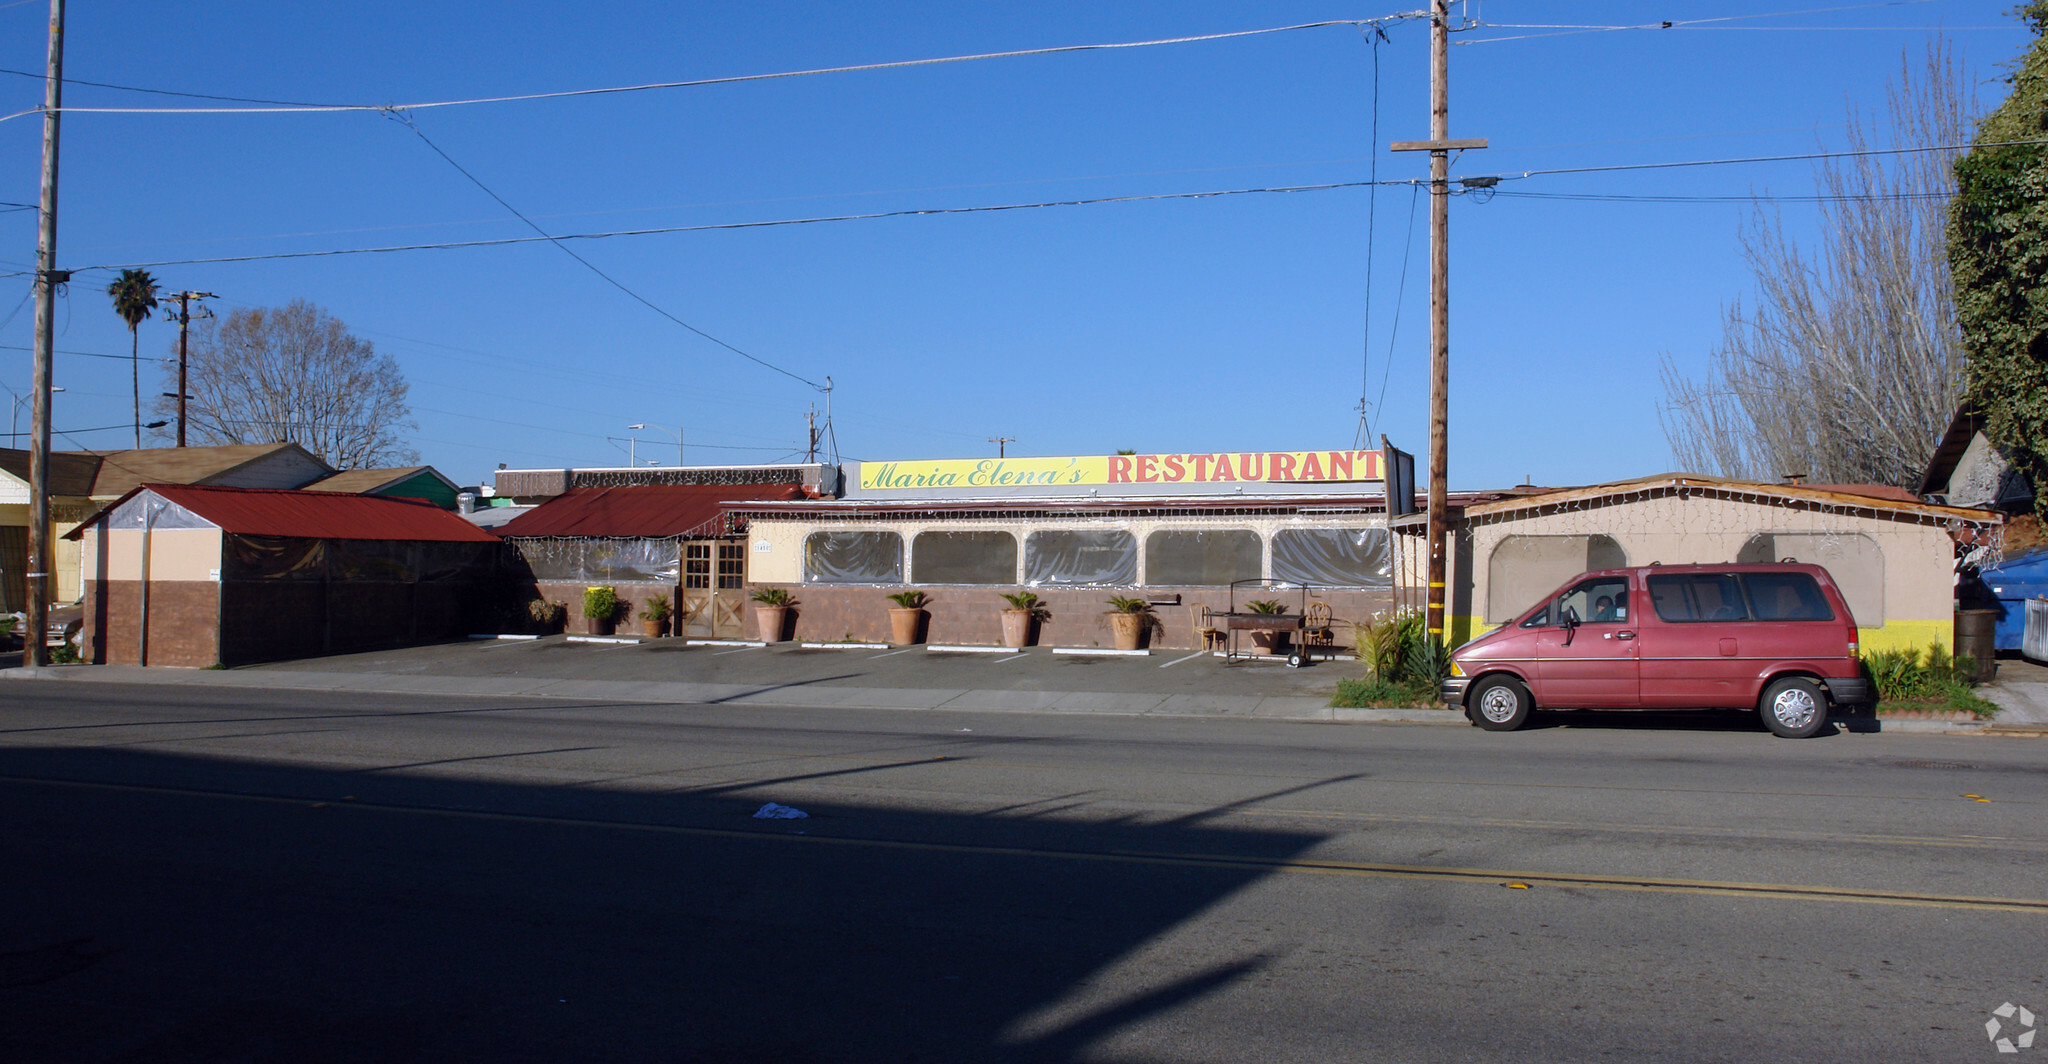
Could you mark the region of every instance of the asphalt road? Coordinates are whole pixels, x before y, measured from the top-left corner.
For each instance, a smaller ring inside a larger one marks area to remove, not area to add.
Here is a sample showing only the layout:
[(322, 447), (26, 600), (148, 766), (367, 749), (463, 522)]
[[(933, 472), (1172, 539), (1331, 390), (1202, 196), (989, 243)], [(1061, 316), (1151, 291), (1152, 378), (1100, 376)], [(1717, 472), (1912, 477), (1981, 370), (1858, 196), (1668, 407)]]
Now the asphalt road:
[[(2002, 1060), (1983, 1024), (2002, 1002), (2048, 1013), (2048, 740), (1883, 735), (1778, 741), (1737, 720), (1636, 718), (1499, 735), (1461, 728), (460, 699), (27, 683), (0, 690), (0, 1058), (11, 1062), (184, 1061), (1747, 1061)], [(753, 819), (769, 800), (808, 811), (807, 820)]]

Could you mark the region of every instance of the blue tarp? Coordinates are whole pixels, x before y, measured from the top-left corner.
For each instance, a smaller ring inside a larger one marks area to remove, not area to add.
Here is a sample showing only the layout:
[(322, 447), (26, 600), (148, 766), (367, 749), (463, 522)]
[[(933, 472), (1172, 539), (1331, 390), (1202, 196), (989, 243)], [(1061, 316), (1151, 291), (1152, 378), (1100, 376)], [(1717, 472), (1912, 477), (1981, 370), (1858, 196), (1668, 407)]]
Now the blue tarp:
[(1982, 571), (1981, 578), (1997, 601), (1995, 607), (2001, 612), (1995, 630), (1994, 645), (1999, 650), (2021, 650), (2026, 621), (2026, 601), (2031, 598), (2048, 597), (2048, 550), (2040, 550), (2007, 558), (1999, 567)]

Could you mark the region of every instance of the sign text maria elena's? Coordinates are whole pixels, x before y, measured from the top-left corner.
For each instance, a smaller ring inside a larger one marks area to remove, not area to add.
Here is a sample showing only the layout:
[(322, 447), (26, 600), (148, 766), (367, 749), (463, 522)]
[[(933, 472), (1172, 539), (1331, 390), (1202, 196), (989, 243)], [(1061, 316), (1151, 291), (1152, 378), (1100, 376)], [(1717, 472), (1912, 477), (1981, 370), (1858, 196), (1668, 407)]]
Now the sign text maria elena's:
[(865, 462), (860, 465), (860, 488), (864, 491), (960, 488), (1004, 489), (1186, 484), (1210, 487), (1221, 484), (1337, 484), (1382, 480), (1381, 452), (1376, 450), (1173, 454)]

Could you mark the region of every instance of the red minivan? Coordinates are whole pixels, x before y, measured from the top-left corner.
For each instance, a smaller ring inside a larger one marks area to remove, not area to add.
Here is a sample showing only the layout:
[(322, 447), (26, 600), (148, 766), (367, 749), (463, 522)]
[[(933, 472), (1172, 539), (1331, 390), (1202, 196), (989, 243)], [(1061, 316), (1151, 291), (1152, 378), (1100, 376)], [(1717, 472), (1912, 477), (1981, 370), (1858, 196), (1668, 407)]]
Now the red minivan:
[(1535, 708), (1585, 709), (1726, 708), (1756, 710), (1771, 731), (1783, 737), (1810, 737), (1825, 727), (1829, 706), (1866, 703), (1869, 689), (1859, 663), (1857, 626), (1828, 571), (1816, 564), (1674, 565), (1592, 571), (1575, 578), (1513, 621), (1456, 649), (1440, 696), (1484, 729), (1502, 731), (1519, 728)]

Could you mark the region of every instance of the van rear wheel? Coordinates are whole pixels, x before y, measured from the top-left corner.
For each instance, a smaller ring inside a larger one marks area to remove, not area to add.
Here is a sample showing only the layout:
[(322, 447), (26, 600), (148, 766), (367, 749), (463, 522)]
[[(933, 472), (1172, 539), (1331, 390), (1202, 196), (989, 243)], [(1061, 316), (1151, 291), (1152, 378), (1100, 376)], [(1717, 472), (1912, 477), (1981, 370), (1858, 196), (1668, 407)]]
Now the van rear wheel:
[(1772, 684), (1764, 693), (1759, 708), (1764, 724), (1777, 736), (1791, 738), (1805, 738), (1815, 736), (1826, 725), (1828, 706), (1827, 696), (1817, 683), (1801, 677), (1788, 677)]
[(1482, 729), (1494, 731), (1509, 731), (1517, 729), (1526, 722), (1533, 708), (1533, 699), (1526, 687), (1511, 676), (1492, 676), (1484, 679), (1474, 686), (1467, 701), (1469, 719)]

